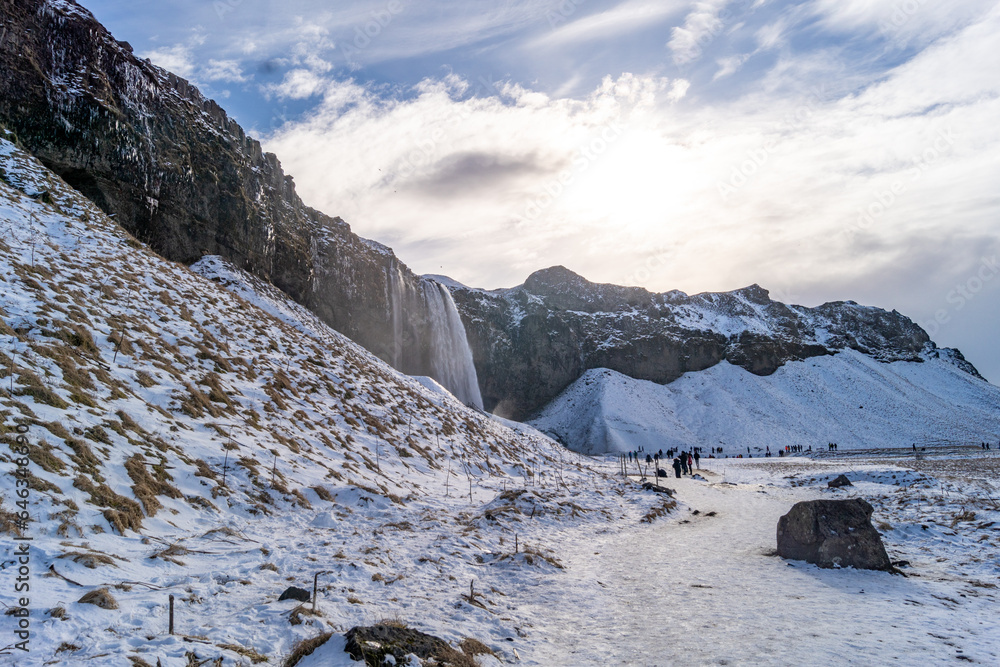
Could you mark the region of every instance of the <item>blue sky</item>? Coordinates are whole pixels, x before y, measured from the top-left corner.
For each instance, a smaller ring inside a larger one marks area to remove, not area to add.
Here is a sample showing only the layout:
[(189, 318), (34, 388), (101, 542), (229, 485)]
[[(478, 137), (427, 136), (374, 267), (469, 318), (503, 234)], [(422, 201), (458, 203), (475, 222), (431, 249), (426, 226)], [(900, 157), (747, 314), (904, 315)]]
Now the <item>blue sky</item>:
[(995, 65), (1000, 6), (996, 1), (864, 0), (657, 0), (547, 0), (318, 2), (311, 0), (82, 0), (98, 19), (145, 57), (194, 81), (282, 159), (307, 204), (346, 219), (358, 233), (388, 244), (417, 272), (446, 274), (466, 284), (490, 288), (518, 284), (533, 270), (561, 263), (593, 280), (696, 292), (762, 284), (778, 299), (810, 305), (841, 298), (900, 310), (924, 325), (939, 344), (958, 347), (993, 381), (1000, 380), (996, 335), (1000, 324), (1000, 196), (1000, 66)]

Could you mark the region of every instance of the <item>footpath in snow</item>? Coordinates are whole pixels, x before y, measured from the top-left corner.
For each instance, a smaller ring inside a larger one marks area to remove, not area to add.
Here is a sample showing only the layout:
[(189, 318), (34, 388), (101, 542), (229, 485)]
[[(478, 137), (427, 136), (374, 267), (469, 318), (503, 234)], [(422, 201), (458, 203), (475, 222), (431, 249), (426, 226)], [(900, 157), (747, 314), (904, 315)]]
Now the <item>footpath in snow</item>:
[[(957, 660), (996, 665), (1000, 659), (1000, 625), (996, 615), (997, 533), (986, 530), (967, 539), (962, 526), (953, 527), (948, 518), (962, 507), (971, 507), (970, 497), (917, 473), (883, 464), (820, 462), (801, 459), (727, 460), (707, 461), (706, 480), (669, 478), (683, 508), (670, 517), (560, 547), (569, 574), (520, 589), (515, 604), (533, 623), (534, 652), (524, 662), (537, 665), (718, 665), (939, 664)], [(800, 499), (862, 495), (876, 506), (875, 518), (892, 558), (912, 561), (906, 577), (880, 572), (821, 569), (803, 562), (785, 561), (775, 555), (777, 519)], [(825, 480), (843, 472), (861, 482), (848, 492), (825, 491)], [(792, 486), (812, 478), (818, 483)]]

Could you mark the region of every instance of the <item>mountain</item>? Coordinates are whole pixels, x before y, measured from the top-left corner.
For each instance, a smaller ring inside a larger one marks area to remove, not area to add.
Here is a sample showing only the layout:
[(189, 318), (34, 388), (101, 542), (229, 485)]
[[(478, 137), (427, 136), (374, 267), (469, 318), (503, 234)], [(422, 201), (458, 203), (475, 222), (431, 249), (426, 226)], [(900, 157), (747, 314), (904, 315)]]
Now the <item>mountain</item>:
[(386, 247), (353, 234), (348, 224), (304, 205), (275, 155), (268, 153), (217, 105), (185, 80), (135, 56), (129, 44), (117, 41), (88, 11), (71, 0), (0, 0), (0, 121), (41, 162), (92, 201), (137, 238), (168, 259), (191, 265), (205, 255), (216, 255), (274, 285), (319, 316), (321, 320), (408, 374), (434, 376), (468, 403), (480, 403), (471, 365), (458, 370), (443, 366), (440, 351), (456, 333), (446, 328), (456, 320), (449, 296), (435, 283), (415, 275)]
[[(770, 375), (790, 361), (812, 359), (850, 349), (882, 362), (905, 361), (919, 363), (941, 355), (924, 330), (902, 314), (848, 302), (827, 303), (815, 308), (787, 305), (770, 299), (768, 291), (756, 285), (730, 292), (687, 295), (678, 291), (656, 294), (641, 288), (592, 283), (563, 267), (554, 267), (533, 273), (520, 287), (488, 291), (452, 286), (452, 294), (466, 323), (487, 409), (517, 420), (534, 415), (588, 370), (605, 368), (633, 378), (667, 384), (687, 373), (707, 370), (724, 361), (760, 376)], [(956, 350), (947, 350), (943, 357), (974, 378), (982, 380), (975, 368)]]
[(839, 449), (919, 447), (934, 444), (975, 444), (1000, 441), (1000, 390), (963, 370), (943, 353), (927, 356), (922, 364), (908, 361), (882, 362), (849, 348), (835, 354), (788, 362), (768, 376), (755, 375), (725, 360), (705, 371), (688, 373), (667, 385), (635, 379), (607, 369), (588, 370), (529, 423), (585, 455), (643, 449), (647, 451), (721, 447), (724, 454), (757, 456), (769, 449), (774, 453), (790, 445), (825, 452), (828, 443), (837, 443)]
[[(548, 547), (554, 534), (628, 514), (636, 523), (651, 503), (605, 498), (586, 462), (524, 425), (506, 424), (467, 407), (429, 381), (405, 377), (265, 282), (218, 256), (205, 256), (190, 268), (159, 257), (4, 135), (0, 134), (0, 472), (6, 481), (0, 494), (0, 533), (30, 545), (30, 654), (3, 643), (0, 665), (74, 664), (155, 665), (280, 663), (297, 641), (361, 622), (372, 613), (405, 615), (456, 644), (465, 636), (477, 636), (512, 661), (504, 638), (517, 636), (517, 619), (460, 602), (474, 578), (489, 605), (515, 582), (531, 582), (558, 569)], [(319, 613), (277, 597), (291, 584), (309, 588), (321, 569)], [(0, 563), (3, 590), (13, 593), (17, 571), (10, 551)], [(167, 635), (168, 595), (176, 598), (177, 635)], [(520, 534), (520, 553), (503, 538)], [(4, 593), (8, 608), (25, 604)], [(88, 595), (101, 605), (77, 602)]]

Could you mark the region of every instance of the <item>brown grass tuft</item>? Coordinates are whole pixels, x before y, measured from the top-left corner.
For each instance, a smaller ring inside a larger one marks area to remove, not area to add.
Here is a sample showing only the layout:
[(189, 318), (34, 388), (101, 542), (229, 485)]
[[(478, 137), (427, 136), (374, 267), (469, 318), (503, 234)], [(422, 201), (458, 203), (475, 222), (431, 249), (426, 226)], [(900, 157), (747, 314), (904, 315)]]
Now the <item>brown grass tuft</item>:
[(103, 609), (113, 610), (119, 608), (117, 602), (107, 588), (100, 588), (86, 594), (78, 600), (79, 603), (95, 605)]
[(317, 649), (328, 641), (332, 636), (332, 632), (325, 632), (315, 637), (303, 640), (296, 644), (292, 651), (283, 663), (283, 667), (294, 667), (304, 658), (310, 655)]

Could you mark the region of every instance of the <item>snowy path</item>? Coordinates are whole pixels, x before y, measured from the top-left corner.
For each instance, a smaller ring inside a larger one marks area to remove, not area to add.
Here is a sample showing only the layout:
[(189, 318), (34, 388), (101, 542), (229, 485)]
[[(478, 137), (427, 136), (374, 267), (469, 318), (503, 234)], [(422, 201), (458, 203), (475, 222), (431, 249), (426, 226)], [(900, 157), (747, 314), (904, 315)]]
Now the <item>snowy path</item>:
[(955, 591), (955, 585), (875, 572), (821, 570), (805, 563), (790, 564), (768, 553), (774, 549), (776, 521), (794, 502), (816, 496), (816, 490), (712, 484), (686, 479), (669, 481), (688, 508), (681, 519), (666, 520), (570, 546), (574, 551), (561, 554), (569, 574), (520, 591), (516, 602), (533, 623), (531, 635), (538, 648), (522, 658), (526, 664), (548, 665), (805, 664), (932, 664), (959, 659), (996, 665), (1000, 642), (992, 596), (974, 598)]

